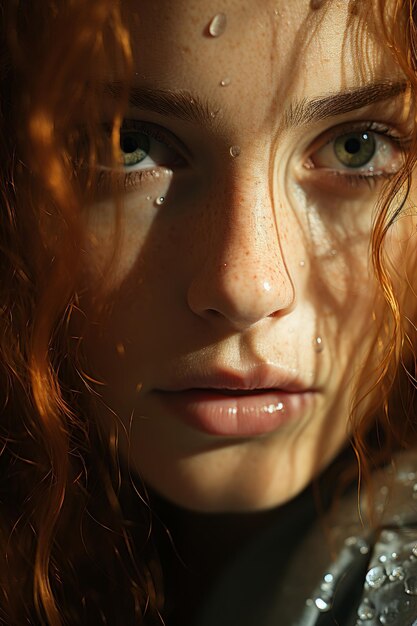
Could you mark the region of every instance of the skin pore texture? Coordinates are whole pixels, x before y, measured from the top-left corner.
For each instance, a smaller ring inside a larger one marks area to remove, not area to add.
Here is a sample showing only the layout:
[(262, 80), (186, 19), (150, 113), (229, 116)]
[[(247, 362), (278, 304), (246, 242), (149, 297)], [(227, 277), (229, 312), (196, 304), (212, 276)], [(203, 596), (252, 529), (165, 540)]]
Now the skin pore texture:
[[(85, 288), (83, 303), (89, 322), (82, 345), (91, 376), (99, 381), (97, 406), (103, 427), (117, 433), (121, 456), (158, 493), (184, 507), (199, 511), (255, 511), (281, 504), (296, 496), (340, 451), (348, 439), (348, 419), (356, 377), (375, 341), (382, 309), (372, 271), (369, 246), (375, 205), (385, 181), (399, 169), (409, 127), (408, 100), (401, 75), (386, 48), (380, 48), (363, 14), (351, 15), (348, 2), (330, 2), (315, 12), (307, 0), (255, 2), (251, 0), (175, 1), (149, 0), (127, 4), (134, 63), (132, 96), (122, 129), (127, 146), (139, 136), (149, 155), (137, 164), (120, 166), (120, 183), (126, 187), (120, 210), (120, 238), (114, 259), (116, 206), (106, 189), (107, 166), (104, 162), (99, 201), (86, 209)], [(232, 378), (264, 381), (265, 372), (297, 386), (300, 406), (290, 412), (283, 401), (283, 421), (276, 428), (241, 435), (208, 433), (179, 417), (168, 392), (203, 387), (201, 380), (227, 372)], [(392, 262), (402, 268), (415, 221), (410, 215), (393, 224), (386, 244)], [(370, 156), (360, 165), (344, 165), (348, 134), (355, 147), (362, 136), (361, 158), (371, 144)], [(210, 22), (219, 12), (227, 16), (224, 31), (216, 37), (209, 33)], [(106, 307), (98, 314), (91, 296), (106, 281)], [(371, 368), (378, 361), (378, 351), (367, 366)], [(363, 53), (358, 67), (358, 45)], [(119, 77), (104, 77), (110, 84)]]

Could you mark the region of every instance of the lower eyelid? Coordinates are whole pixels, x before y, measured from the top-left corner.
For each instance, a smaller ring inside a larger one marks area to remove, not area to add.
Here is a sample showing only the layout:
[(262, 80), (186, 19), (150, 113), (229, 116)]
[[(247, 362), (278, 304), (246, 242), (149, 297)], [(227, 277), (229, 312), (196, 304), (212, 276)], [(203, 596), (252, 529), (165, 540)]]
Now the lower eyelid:
[(97, 184), (97, 188), (99, 192), (110, 196), (111, 194), (128, 191), (139, 187), (147, 182), (154, 182), (157, 177), (155, 175), (156, 170), (152, 169), (139, 169), (130, 172), (123, 170), (106, 169), (101, 171), (98, 177)]

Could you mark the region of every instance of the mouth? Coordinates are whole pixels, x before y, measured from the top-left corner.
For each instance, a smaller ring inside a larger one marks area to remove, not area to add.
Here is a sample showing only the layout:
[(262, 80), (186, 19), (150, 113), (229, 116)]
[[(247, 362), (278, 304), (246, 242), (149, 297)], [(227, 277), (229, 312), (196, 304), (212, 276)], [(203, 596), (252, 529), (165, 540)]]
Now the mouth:
[(190, 427), (203, 433), (216, 436), (239, 437), (253, 437), (273, 432), (301, 417), (310, 409), (317, 391), (307, 386), (301, 381), (276, 368), (266, 366), (257, 368), (244, 374), (227, 371), (218, 371), (205, 376), (189, 378), (178, 382), (170, 388), (154, 390), (157, 396), (166, 411)]

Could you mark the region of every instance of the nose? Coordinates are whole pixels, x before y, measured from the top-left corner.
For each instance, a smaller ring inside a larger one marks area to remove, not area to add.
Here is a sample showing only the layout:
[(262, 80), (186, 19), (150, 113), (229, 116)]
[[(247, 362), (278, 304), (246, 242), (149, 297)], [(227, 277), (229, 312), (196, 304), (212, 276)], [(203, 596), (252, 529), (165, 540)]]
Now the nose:
[(288, 234), (284, 223), (280, 226), (270, 194), (268, 182), (262, 183), (258, 182), (254, 190), (251, 185), (238, 191), (239, 185), (223, 197), (222, 201), (212, 202), (207, 208), (204, 226), (205, 231), (200, 252), (200, 265), (193, 275), (188, 291), (188, 305), (194, 313), (212, 323), (229, 327), (234, 330), (242, 331), (269, 317), (282, 316), (293, 308), (295, 296), (293, 284), (283, 254), (282, 241)]

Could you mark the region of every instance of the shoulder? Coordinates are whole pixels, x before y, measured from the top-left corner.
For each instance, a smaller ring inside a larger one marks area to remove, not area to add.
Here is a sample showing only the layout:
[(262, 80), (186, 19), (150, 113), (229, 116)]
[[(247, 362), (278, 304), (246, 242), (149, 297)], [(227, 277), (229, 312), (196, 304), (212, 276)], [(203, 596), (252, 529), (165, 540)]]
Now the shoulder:
[[(331, 517), (315, 527), (300, 547), (291, 564), (284, 584), (278, 592), (271, 624), (281, 615), (279, 623), (294, 626), (308, 626), (338, 624), (342, 626), (378, 626), (386, 624), (393, 626), (417, 626), (417, 452), (407, 452), (397, 457), (391, 466), (376, 473), (372, 482), (372, 512), (368, 507), (365, 494), (359, 499), (356, 489), (346, 496)], [(364, 520), (373, 518), (372, 525)]]

